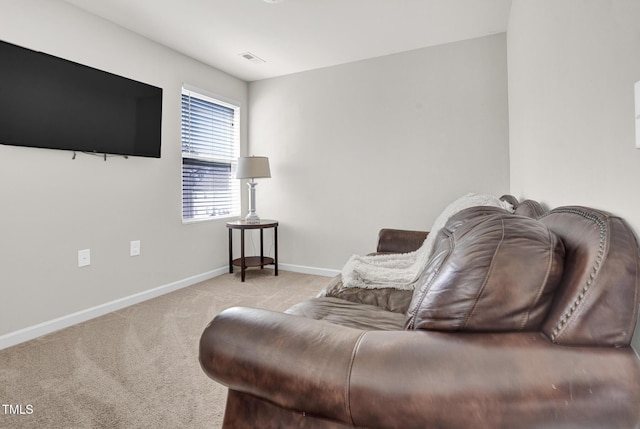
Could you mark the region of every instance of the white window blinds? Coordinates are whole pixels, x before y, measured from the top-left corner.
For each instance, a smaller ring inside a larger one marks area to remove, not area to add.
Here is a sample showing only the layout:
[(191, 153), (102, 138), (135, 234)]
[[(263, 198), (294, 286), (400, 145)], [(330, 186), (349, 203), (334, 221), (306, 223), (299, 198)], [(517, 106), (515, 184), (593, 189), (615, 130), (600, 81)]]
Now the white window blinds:
[(240, 215), (240, 181), (234, 178), (239, 154), (239, 107), (206, 96), (183, 88), (182, 97), (182, 211), (183, 221), (187, 221), (236, 216)]

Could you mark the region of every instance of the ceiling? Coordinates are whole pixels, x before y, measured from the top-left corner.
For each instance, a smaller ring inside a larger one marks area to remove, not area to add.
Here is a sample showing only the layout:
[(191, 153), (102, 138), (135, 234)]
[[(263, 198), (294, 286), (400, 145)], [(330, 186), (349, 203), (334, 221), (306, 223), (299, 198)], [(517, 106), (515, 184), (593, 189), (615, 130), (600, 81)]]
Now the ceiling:
[[(252, 81), (437, 45), (504, 32), (507, 28), (511, 0), (134, 0), (64, 0), (69, 3), (182, 53), (246, 81)], [(240, 55), (249, 52), (265, 61), (259, 63), (248, 60)]]

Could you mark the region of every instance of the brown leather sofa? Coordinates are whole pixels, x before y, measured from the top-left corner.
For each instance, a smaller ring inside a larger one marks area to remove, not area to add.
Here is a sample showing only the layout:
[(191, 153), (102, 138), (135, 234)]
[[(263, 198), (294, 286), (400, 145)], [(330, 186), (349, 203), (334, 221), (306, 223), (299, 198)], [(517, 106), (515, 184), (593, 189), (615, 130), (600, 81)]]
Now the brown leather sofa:
[[(561, 207), (546, 213), (538, 203), (505, 196), (516, 208), (515, 215), (495, 208), (470, 208), (451, 218), (438, 236), (436, 248), (414, 290), (344, 288), (337, 277), (319, 297), (294, 305), (286, 314), (251, 308), (231, 308), (218, 315), (201, 335), (200, 360), (206, 374), (229, 388), (224, 428), (324, 428), (527, 429), (640, 428), (640, 361), (630, 344), (636, 322), (640, 295), (638, 246), (634, 235), (623, 220), (606, 212), (584, 207)], [(419, 247), (427, 233), (381, 230), (377, 252), (406, 252)]]

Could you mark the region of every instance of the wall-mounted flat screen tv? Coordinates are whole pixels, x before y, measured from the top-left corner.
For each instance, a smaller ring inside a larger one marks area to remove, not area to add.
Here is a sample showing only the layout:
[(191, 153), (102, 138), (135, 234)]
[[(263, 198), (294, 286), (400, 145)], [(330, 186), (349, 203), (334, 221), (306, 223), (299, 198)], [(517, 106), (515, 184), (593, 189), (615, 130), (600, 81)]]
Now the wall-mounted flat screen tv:
[(46, 54), (0, 41), (0, 144), (55, 149), (103, 154), (127, 155), (159, 158), (161, 154), (162, 88), (157, 87)]

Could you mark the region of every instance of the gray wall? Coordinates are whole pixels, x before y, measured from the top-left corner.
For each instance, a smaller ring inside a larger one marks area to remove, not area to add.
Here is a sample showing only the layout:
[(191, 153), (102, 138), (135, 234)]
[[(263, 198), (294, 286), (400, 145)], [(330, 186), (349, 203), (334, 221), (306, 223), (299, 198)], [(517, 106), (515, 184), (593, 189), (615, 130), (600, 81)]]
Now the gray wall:
[[(251, 105), (245, 83), (60, 2), (41, 0), (0, 0), (0, 39), (163, 87), (165, 92), (162, 159), (102, 159), (80, 155), (74, 162), (68, 152), (0, 146), (0, 335), (206, 273), (226, 265), (226, 231), (222, 221), (183, 226), (180, 217), (180, 152), (179, 108), (180, 86), (185, 82), (240, 102), (243, 109), (242, 141), (247, 142), (247, 118), (251, 125), (250, 153), (271, 157), (273, 178), (261, 180), (258, 189), (258, 214), (281, 220), (281, 261), (293, 267), (340, 268), (351, 253), (371, 252), (379, 227), (428, 228), (441, 209), (454, 198), (469, 191), (496, 193), (511, 192), (520, 197), (539, 199), (548, 205), (582, 204), (603, 208), (623, 216), (636, 230), (640, 230), (640, 199), (634, 197), (632, 186), (640, 177), (640, 151), (634, 148), (633, 82), (640, 80), (640, 3), (633, 0), (590, 1), (513, 0), (508, 37), (498, 35), (257, 82), (249, 86)], [(77, 250), (92, 249), (92, 266), (77, 268)], [(128, 256), (129, 240), (142, 240), (142, 255), (134, 258)], [(639, 328), (633, 345), (640, 349)]]
[[(225, 266), (227, 259), (226, 229), (222, 220), (183, 226), (181, 216), (180, 90), (184, 82), (240, 102), (246, 113), (247, 84), (86, 13), (64, 2), (41, 0), (0, 0), (0, 39), (161, 87), (164, 91), (161, 159), (131, 158), (109, 158), (106, 163), (101, 158), (79, 154), (74, 161), (70, 152), (41, 149), (0, 146), (0, 337), (4, 334), (197, 276)], [(89, 267), (77, 268), (77, 251), (90, 247), (92, 263)], [(141, 240), (141, 256), (129, 257), (130, 240)], [(246, 140), (246, 116), (241, 136)]]
[(264, 217), (275, 217), (281, 221), (280, 254), (283, 261), (293, 265), (340, 269), (352, 253), (367, 253), (374, 250), (378, 229), (389, 227), (427, 230), (448, 202), (469, 192), (508, 193), (509, 187), (506, 52), (505, 34), (492, 36), (454, 43), (251, 83), (249, 87), (250, 111), (250, 154), (270, 156), (273, 178), (261, 180), (258, 189), (257, 212)]
[[(509, 103), (512, 193), (517, 196), (539, 199), (550, 207), (574, 204), (601, 208), (623, 217), (636, 231), (640, 231), (640, 199), (632, 186), (640, 181), (640, 150), (635, 148), (634, 109), (634, 83), (640, 79), (640, 2), (633, 0), (593, 1), (513, 0), (508, 36)], [(634, 347), (640, 351), (640, 326), (635, 332)]]

